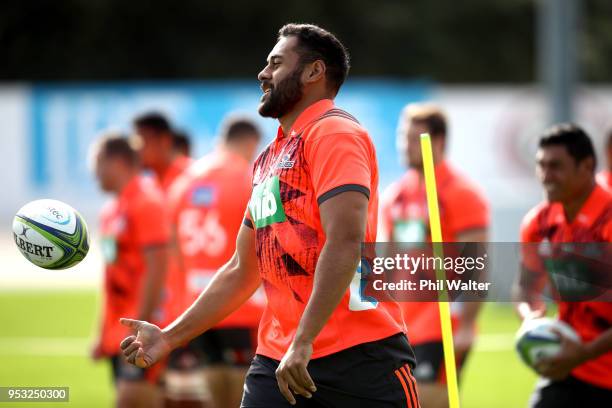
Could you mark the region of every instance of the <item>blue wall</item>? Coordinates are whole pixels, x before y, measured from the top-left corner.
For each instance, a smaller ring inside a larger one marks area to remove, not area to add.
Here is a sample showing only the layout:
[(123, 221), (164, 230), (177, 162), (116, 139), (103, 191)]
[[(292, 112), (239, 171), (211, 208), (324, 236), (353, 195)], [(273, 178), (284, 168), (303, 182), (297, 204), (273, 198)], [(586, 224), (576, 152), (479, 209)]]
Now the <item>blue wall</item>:
[[(160, 110), (168, 115), (177, 127), (185, 129), (192, 136), (196, 154), (201, 155), (212, 148), (221, 121), (226, 113), (237, 110), (258, 117), (256, 109), (261, 93), (257, 81), (205, 81), (201, 82), (155, 82), (47, 84), (36, 84), (31, 89), (29, 161), (29, 179), (34, 190), (65, 185), (68, 177), (70, 189), (91, 190), (95, 188), (86, 160), (89, 145), (102, 130), (112, 128), (128, 132), (134, 115), (150, 109)], [(381, 80), (356, 80), (346, 83), (336, 101), (337, 105), (354, 114), (370, 132), (376, 145), (380, 168), (381, 186), (385, 186), (402, 172), (395, 149), (395, 131), (400, 110), (407, 103), (427, 99), (431, 88), (427, 83)], [(275, 135), (277, 121), (259, 118), (269, 140)]]

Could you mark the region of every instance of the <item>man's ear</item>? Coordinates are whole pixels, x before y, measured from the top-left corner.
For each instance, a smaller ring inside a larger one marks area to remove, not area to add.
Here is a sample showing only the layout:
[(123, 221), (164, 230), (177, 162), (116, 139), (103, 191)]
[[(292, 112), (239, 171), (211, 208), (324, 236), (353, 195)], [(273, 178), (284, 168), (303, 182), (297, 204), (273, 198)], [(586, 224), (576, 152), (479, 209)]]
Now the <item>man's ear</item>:
[(321, 60), (315, 60), (315, 61), (307, 65), (304, 70), (304, 74), (303, 79), (305, 83), (313, 83), (318, 81), (325, 77), (326, 68), (325, 63)]
[(593, 158), (592, 157), (588, 157), (581, 162), (581, 166), (582, 166), (589, 172), (595, 172), (595, 162)]
[(172, 148), (174, 143), (174, 139), (172, 134), (167, 134), (160, 138), (159, 139), (165, 149), (170, 149)]
[(439, 136), (434, 137), (431, 138), (432, 145), (434, 149), (435, 150), (441, 152), (439, 153), (444, 153), (446, 150), (446, 138), (443, 136)]

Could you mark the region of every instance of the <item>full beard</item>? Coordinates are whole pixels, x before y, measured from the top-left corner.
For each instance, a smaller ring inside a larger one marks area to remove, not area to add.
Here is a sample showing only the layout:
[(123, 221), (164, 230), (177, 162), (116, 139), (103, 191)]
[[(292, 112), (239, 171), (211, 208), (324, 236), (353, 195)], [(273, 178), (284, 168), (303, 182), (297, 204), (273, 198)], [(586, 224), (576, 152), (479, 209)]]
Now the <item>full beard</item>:
[(303, 91), (300, 78), (301, 80), (302, 69), (296, 69), (291, 75), (281, 81), (266, 94), (258, 110), (260, 115), (264, 117), (278, 118), (282, 117), (291, 111), (303, 97)]

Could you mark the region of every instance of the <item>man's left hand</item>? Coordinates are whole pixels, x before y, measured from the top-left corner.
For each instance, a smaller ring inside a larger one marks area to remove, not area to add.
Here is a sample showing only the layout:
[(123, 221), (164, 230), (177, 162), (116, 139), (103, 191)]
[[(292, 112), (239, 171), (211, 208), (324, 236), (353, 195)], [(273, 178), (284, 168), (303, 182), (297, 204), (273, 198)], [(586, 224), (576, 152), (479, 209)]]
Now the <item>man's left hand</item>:
[(294, 341), (282, 359), (276, 371), (276, 376), (279, 388), (282, 394), (291, 405), (297, 404), (293, 393), (309, 398), (313, 397), (311, 393), (316, 391), (315, 385), (307, 370), (307, 366), (311, 358), (313, 350), (312, 343), (297, 343)]
[(558, 331), (554, 331), (561, 338), (561, 348), (558, 354), (552, 357), (542, 359), (535, 367), (538, 373), (543, 376), (558, 381), (566, 378), (574, 368), (582, 364), (590, 359), (587, 347), (582, 343), (569, 338)]

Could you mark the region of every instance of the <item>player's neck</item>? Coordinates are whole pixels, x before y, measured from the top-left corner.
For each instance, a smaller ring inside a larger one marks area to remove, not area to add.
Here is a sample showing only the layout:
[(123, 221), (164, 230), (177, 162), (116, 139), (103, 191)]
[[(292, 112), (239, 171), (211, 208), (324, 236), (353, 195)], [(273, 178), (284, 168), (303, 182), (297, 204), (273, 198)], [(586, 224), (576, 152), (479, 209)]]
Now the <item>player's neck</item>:
[(127, 172), (120, 176), (118, 179), (114, 190), (115, 194), (119, 195), (126, 187), (138, 173), (137, 169), (132, 171), (128, 172)]
[(575, 218), (588, 199), (592, 192), (595, 187), (595, 182), (591, 181), (580, 193), (575, 195), (572, 199), (562, 202), (567, 223), (571, 223)]
[(288, 135), (288, 133), (291, 129), (297, 119), (303, 111), (313, 104), (321, 100), (326, 99), (333, 99), (333, 96), (328, 93), (314, 93), (311, 95), (305, 95), (296, 105), (293, 110), (285, 115), (279, 119), (280, 125), (285, 135)]
[(224, 150), (232, 154), (241, 157), (246, 161), (250, 163), (252, 155), (250, 150), (244, 145), (237, 143), (226, 143), (220, 146), (221, 150)]
[(164, 176), (172, 164), (175, 159), (175, 155), (173, 154), (169, 154), (164, 161), (151, 169), (156, 174), (157, 178), (161, 180)]

